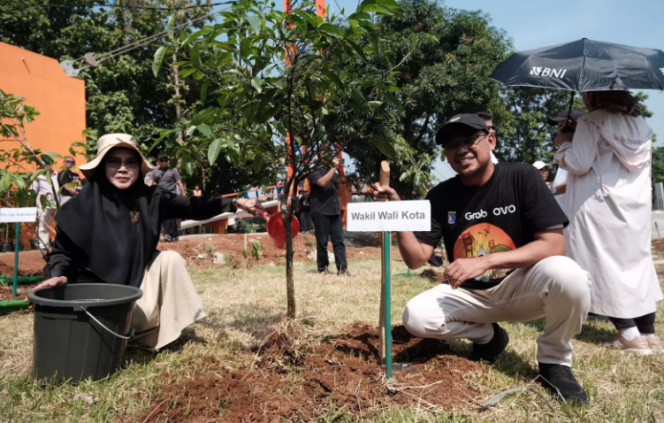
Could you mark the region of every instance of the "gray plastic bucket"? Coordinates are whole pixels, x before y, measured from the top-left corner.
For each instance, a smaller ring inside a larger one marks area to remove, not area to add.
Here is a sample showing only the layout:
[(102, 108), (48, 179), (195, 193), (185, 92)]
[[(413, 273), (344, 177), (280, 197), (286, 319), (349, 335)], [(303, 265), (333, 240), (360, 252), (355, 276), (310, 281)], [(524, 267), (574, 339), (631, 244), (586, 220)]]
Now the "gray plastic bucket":
[(99, 380), (113, 374), (121, 364), (126, 345), (133, 334), (130, 328), (132, 316), (136, 301), (142, 296), (142, 291), (135, 287), (101, 283), (103, 284), (69, 284), (37, 290), (28, 294), (29, 301), (35, 305), (34, 328), (34, 373), (37, 378), (54, 378), (58, 381), (70, 380), (75, 382), (86, 379)]

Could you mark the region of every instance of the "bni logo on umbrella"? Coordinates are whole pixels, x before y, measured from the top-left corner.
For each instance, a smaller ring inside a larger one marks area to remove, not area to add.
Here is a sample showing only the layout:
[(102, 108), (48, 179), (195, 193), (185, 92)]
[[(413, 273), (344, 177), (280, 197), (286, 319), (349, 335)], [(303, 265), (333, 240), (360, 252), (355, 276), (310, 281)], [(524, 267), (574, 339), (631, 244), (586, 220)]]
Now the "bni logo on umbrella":
[(531, 68), (530, 75), (535, 76), (549, 77), (558, 78), (563, 78), (567, 70), (568, 69), (558, 69), (538, 67), (535, 66)]

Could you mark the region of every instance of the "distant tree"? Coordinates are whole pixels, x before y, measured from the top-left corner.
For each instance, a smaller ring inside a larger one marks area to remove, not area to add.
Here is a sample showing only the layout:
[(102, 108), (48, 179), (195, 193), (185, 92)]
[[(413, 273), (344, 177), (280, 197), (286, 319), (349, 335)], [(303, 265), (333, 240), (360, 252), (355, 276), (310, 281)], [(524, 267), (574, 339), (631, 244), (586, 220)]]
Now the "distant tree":
[[(212, 13), (211, 0), (115, 0), (116, 5), (146, 7), (100, 7), (97, 0), (42, 0), (38, 2), (0, 1), (0, 40), (58, 60), (82, 58), (86, 53), (94, 53), (96, 57), (134, 42), (167, 30), (167, 22), (174, 12), (154, 9), (184, 6), (204, 6), (175, 12), (174, 25), (183, 24)], [(176, 103), (181, 106), (181, 119), (186, 119), (192, 110), (202, 106), (201, 93), (204, 81), (194, 78), (179, 81), (179, 96), (175, 96), (174, 69), (170, 68), (155, 78), (152, 68), (153, 58), (159, 46), (159, 39), (103, 62), (98, 68), (83, 70), (78, 77), (86, 81), (87, 140), (93, 152), (98, 137), (104, 133), (119, 132), (130, 133), (136, 137), (146, 153), (159, 137), (161, 128), (170, 128), (177, 124)], [(192, 184), (206, 185), (206, 192), (215, 193), (240, 190), (250, 184), (252, 175), (242, 169), (228, 170), (229, 163), (220, 162), (217, 168), (204, 168), (201, 164), (205, 162), (206, 151), (179, 148), (175, 140), (161, 144), (150, 154), (155, 156), (160, 152), (167, 152), (179, 163), (184, 179)], [(186, 35), (214, 19), (212, 17), (200, 20), (177, 33)], [(81, 61), (75, 65), (81, 67), (86, 64)]]
[[(378, 43), (368, 36), (359, 41), (368, 48), (380, 50), (381, 54), (364, 61), (356, 61), (355, 66), (361, 74), (377, 78), (396, 71), (394, 94), (401, 106), (384, 111), (381, 120), (368, 125), (362, 120), (362, 115), (352, 108), (352, 98), (346, 98), (347, 107), (325, 121), (331, 139), (351, 140), (347, 152), (354, 159), (355, 171), (351, 176), (363, 180), (377, 180), (380, 161), (386, 157), (392, 160), (392, 185), (403, 195), (410, 196), (412, 191), (419, 191), (432, 183), (430, 168), (439, 151), (435, 144), (435, 133), (443, 123), (457, 113), (472, 112), (491, 109), (499, 104), (499, 85), (487, 77), (504, 58), (511, 46), (505, 34), (491, 25), (489, 17), (481, 12), (461, 11), (445, 7), (435, 0), (400, 0), (401, 14), (381, 17), (377, 20)], [(409, 150), (401, 148), (401, 155), (394, 147), (400, 145), (399, 137), (416, 153), (414, 161), (403, 155)], [(373, 148), (378, 139), (378, 149)]]

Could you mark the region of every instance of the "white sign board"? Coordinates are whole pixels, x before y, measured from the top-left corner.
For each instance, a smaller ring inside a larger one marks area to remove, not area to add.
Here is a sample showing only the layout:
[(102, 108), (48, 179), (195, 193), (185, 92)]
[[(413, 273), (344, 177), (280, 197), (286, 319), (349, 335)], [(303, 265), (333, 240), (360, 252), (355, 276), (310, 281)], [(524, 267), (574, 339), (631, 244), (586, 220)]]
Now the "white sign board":
[(0, 223), (27, 222), (35, 222), (37, 217), (37, 207), (30, 207), (28, 208), (0, 208)]
[(401, 231), (431, 231), (431, 208), (429, 200), (417, 200), (415, 201), (381, 202), (371, 202), (349, 203), (347, 211), (347, 230), (352, 232)]

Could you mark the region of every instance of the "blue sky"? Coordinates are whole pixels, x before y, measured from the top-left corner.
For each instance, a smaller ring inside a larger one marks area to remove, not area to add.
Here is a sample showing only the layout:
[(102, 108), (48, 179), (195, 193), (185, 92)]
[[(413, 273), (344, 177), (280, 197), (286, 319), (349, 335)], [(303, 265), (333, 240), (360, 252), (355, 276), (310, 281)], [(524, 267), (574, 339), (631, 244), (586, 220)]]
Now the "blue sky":
[[(553, 1), (531, 0), (448, 0), (442, 3), (455, 9), (480, 10), (492, 17), (492, 25), (505, 31), (508, 37), (512, 38), (514, 48), (518, 51), (553, 45), (584, 38), (641, 47), (664, 49), (664, 0), (641, 0), (629, 2), (624, 0), (559, 0)], [(664, 144), (664, 92), (650, 90), (645, 92), (651, 97), (645, 102), (654, 115), (648, 122), (659, 135), (659, 145)], [(332, 13), (338, 13), (341, 6), (348, 12), (356, 8), (358, 0), (327, 0), (327, 5), (332, 8)], [(446, 163), (438, 161), (434, 169), (434, 173), (438, 179), (446, 179), (454, 173)]]

